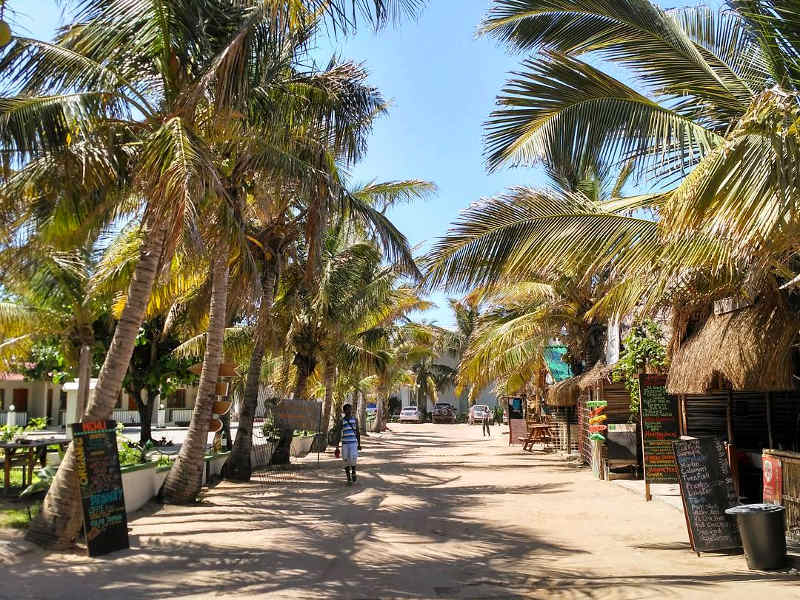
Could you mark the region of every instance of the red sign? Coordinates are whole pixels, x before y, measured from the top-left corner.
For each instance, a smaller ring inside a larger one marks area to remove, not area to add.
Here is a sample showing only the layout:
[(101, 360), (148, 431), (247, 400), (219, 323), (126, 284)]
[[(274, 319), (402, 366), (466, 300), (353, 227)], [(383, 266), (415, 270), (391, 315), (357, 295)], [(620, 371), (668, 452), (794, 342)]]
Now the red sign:
[(779, 457), (766, 454), (762, 455), (763, 475), (763, 502), (771, 504), (780, 504), (782, 501), (782, 465)]

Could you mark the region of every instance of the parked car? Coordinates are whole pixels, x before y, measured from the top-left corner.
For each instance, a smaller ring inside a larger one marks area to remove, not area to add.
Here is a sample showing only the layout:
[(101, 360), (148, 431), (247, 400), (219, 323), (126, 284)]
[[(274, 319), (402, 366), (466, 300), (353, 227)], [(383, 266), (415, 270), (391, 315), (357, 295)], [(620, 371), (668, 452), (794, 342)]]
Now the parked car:
[(433, 408), (432, 415), (432, 422), (437, 423), (456, 423), (456, 412), (454, 407), (449, 403), (436, 403)]
[(483, 423), (484, 420), (487, 414), (489, 415), (490, 423), (494, 423), (494, 417), (492, 412), (487, 405), (477, 404), (471, 407), (469, 412), (468, 423), (471, 425), (477, 423)]
[(422, 423), (424, 420), (424, 416), (417, 406), (411, 406), (402, 409), (399, 416), (399, 422), (405, 422)]

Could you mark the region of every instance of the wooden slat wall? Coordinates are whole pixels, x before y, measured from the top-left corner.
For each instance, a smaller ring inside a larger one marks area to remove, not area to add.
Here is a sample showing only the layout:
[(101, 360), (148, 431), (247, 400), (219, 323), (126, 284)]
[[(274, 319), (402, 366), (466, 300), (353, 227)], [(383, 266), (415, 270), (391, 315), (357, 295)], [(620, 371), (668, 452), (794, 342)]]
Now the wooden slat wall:
[(577, 405), (578, 435), (578, 446), (581, 457), (584, 464), (591, 464), (591, 445), (588, 437), (589, 433), (588, 428), (589, 410), (586, 403), (590, 398), (589, 390), (580, 394)]
[(727, 439), (726, 413), (727, 401), (727, 393), (699, 395), (686, 395), (687, 435), (698, 437), (712, 436)]
[[(769, 439), (767, 421), (767, 395), (763, 392), (740, 392), (732, 392), (733, 408), (732, 415), (734, 442), (738, 449), (758, 450), (769, 447)], [(701, 395), (686, 395), (687, 434), (695, 437), (714, 436), (728, 440), (726, 413), (728, 400), (728, 392), (722, 391)], [(798, 416), (800, 412), (800, 392), (772, 392), (770, 398), (773, 435), (773, 444), (776, 448), (797, 451), (799, 443)]]
[(773, 437), (773, 444), (775, 448), (793, 451), (800, 451), (800, 430), (798, 426), (800, 418), (800, 393), (794, 392), (775, 392), (771, 393)]
[(577, 407), (548, 407), (548, 411), (555, 426), (551, 429), (555, 438), (553, 441), (554, 446), (561, 451), (570, 451), (574, 448), (570, 446), (569, 431), (574, 439), (575, 433), (574, 429), (577, 427), (578, 422), (577, 413)]

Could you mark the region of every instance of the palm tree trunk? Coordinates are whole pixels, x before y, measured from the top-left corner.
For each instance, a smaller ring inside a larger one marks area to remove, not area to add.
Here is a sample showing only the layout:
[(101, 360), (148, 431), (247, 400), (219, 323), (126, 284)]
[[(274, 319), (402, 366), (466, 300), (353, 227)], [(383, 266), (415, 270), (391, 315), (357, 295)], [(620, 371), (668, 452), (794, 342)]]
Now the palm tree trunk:
[(227, 479), (244, 482), (249, 481), (252, 474), (251, 455), (252, 445), (253, 423), (257, 407), (261, 369), (266, 347), (267, 335), (271, 320), (277, 271), (274, 262), (268, 262), (263, 279), (261, 302), (257, 319), (254, 346), (249, 366), (239, 417), (237, 433), (232, 452), (223, 469), (223, 476)]
[(356, 390), (357, 400), (358, 420), (359, 428), (362, 434), (366, 435), (367, 431), (366, 426), (366, 403), (366, 395), (361, 390)]
[(80, 349), (79, 359), (78, 384), (78, 392), (77, 397), (78, 407), (77, 414), (83, 414), (88, 405), (90, 388), (91, 370), (91, 347), (87, 344), (83, 344)]
[(322, 420), (322, 431), (326, 434), (325, 438), (327, 441), (327, 435), (330, 428), (330, 420), (333, 401), (334, 388), (336, 377), (336, 367), (332, 360), (326, 360), (324, 373), (325, 395), (324, 406)]
[[(127, 301), (115, 330), (105, 361), (100, 371), (96, 387), (82, 420), (102, 420), (110, 417), (122, 389), (122, 383), (132, 356), (136, 337), (144, 317), (145, 311), (157, 273), (166, 235), (166, 228), (160, 228), (153, 234), (146, 237), (140, 252), (140, 257), (128, 290)], [(28, 529), (26, 539), (42, 546), (56, 549), (69, 547), (80, 531), (82, 518), (80, 494), (74, 453), (70, 445), (43, 502), (41, 510)]]
[(206, 346), (195, 405), (188, 433), (177, 458), (168, 474), (163, 487), (162, 497), (165, 502), (179, 504), (193, 502), (201, 490), (206, 446), (219, 369), (223, 355), (223, 346), (226, 318), (229, 266), (228, 268), (229, 246), (227, 239), (223, 239), (216, 247), (212, 268), (212, 290)]
[(386, 405), (388, 392), (385, 392), (385, 386), (381, 385), (378, 388), (378, 397), (376, 405), (376, 419), (374, 431), (378, 432), (382, 432), (384, 429), (385, 412), (387, 408)]
[(297, 371), (297, 376), (294, 393), (294, 397), (297, 398), (305, 399), (307, 394), (307, 385), (310, 374), (306, 372), (306, 370), (301, 367)]

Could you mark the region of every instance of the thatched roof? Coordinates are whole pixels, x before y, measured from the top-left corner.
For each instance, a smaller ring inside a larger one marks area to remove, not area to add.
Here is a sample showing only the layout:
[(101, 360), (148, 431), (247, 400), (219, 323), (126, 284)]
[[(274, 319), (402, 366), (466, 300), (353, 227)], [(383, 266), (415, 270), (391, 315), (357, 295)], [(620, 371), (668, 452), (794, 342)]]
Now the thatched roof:
[(791, 346), (798, 330), (798, 324), (788, 309), (779, 302), (763, 302), (728, 314), (710, 316), (701, 329), (682, 344), (673, 354), (668, 379), (668, 391), (672, 393), (699, 394), (718, 387), (723, 383), (731, 386), (733, 390), (764, 391), (781, 391), (793, 389)]
[(545, 399), (545, 403), (550, 406), (570, 407), (576, 405), (580, 390), (578, 386), (578, 377), (573, 377), (551, 385), (548, 389), (547, 394)]
[(596, 385), (602, 381), (611, 382), (612, 373), (615, 366), (614, 364), (610, 365), (607, 364), (603, 361), (599, 361), (593, 368), (579, 376), (578, 377), (578, 385), (581, 391), (585, 390)]

